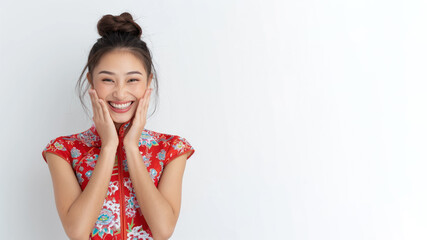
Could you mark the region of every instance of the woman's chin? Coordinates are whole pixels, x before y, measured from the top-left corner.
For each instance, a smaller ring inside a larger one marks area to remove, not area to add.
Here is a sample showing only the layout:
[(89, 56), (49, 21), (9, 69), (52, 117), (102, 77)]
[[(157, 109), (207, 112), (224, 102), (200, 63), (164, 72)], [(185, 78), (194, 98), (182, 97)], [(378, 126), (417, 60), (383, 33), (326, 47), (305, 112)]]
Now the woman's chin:
[(128, 122), (132, 117), (132, 115), (130, 114), (121, 114), (118, 116), (117, 116), (118, 114), (114, 114), (113, 116), (112, 114), (112, 119), (115, 124), (122, 124)]
[(115, 112), (110, 109), (110, 115), (112, 119), (116, 126), (120, 126), (122, 124), (127, 122), (132, 119), (133, 115), (134, 116), (135, 111), (132, 107), (130, 110), (124, 113), (119, 113)]
[(113, 122), (116, 124), (122, 124), (127, 122), (132, 118), (128, 117), (130, 118), (113, 118)]

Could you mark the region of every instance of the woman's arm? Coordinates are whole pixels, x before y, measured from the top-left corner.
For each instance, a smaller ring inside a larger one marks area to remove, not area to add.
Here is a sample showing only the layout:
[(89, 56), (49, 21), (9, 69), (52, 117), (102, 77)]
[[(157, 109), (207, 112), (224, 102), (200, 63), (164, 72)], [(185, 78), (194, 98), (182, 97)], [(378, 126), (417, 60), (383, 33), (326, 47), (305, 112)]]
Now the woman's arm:
[(179, 214), (181, 202), (181, 198), (182, 180), (188, 154), (184, 154), (177, 157), (166, 166), (162, 174), (161, 180), (156, 188), (148, 172), (138, 148), (134, 147), (125, 149), (128, 163), (129, 172), (133, 187), (142, 213), (153, 234), (153, 238), (157, 240), (166, 239), (170, 238), (173, 232), (177, 222)]
[(57, 155), (52, 153), (46, 153), (46, 157), (50, 172), (53, 184), (56, 205), (58, 213), (65, 231), (68, 237), (73, 240), (87, 240), (98, 218), (103, 205), (104, 200), (107, 194), (115, 159), (115, 154), (117, 149), (111, 148), (102, 148), (96, 165), (89, 181), (83, 192), (82, 191), (71, 166)]

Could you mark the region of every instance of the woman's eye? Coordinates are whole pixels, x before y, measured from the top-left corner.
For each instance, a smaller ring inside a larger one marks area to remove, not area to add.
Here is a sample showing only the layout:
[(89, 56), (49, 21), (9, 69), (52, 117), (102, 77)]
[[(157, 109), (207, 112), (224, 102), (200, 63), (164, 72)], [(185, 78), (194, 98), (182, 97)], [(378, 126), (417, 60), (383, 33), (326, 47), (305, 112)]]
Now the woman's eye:
[(112, 82), (112, 80), (110, 79), (104, 79), (101, 81), (108, 82)]
[(130, 79), (129, 82), (135, 82), (139, 81), (139, 79)]

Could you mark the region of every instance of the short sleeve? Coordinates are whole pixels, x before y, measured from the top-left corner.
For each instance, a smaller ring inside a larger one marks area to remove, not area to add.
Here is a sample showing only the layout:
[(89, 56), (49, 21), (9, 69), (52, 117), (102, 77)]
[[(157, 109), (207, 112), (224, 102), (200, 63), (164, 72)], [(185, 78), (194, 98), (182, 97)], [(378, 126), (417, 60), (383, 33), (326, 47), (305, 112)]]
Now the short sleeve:
[(42, 152), (42, 155), (45, 162), (47, 163), (46, 157), (45, 153), (50, 152), (55, 154), (59, 156), (65, 160), (70, 164), (71, 164), (71, 155), (69, 149), (67, 149), (67, 145), (65, 141), (60, 137), (57, 138), (52, 140), (47, 144), (47, 145)]
[(187, 158), (187, 160), (194, 154), (195, 150), (192, 146), (185, 138), (177, 136), (174, 136), (171, 140), (170, 145), (167, 151), (166, 156), (165, 166), (171, 161), (175, 159), (177, 157), (189, 152), (189, 154)]

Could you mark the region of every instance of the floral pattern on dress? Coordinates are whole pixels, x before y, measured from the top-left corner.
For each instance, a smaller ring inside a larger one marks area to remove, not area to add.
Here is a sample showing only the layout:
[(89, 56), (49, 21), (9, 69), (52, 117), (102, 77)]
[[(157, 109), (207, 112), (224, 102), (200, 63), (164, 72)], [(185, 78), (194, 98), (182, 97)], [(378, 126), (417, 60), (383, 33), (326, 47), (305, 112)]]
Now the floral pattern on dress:
[(83, 176), (82, 178), (82, 173), (78, 173), (76, 174), (78, 181), (78, 183), (81, 185), (84, 181)]
[[(91, 240), (112, 239), (119, 240), (129, 239), (133, 240), (138, 239), (152, 239), (152, 233), (142, 213), (140, 205), (137, 200), (135, 191), (132, 185), (124, 146), (118, 150), (103, 206), (89, 238)], [(98, 160), (102, 145), (101, 140), (94, 125), (89, 129), (80, 133), (58, 137), (50, 141), (48, 145), (44, 148), (42, 153), (43, 157), (46, 162), (45, 152), (52, 152), (66, 160), (72, 167), (75, 173), (76, 179), (83, 191), (87, 185), (92, 175)], [(158, 187), (163, 171), (167, 164), (177, 156), (187, 151), (191, 153), (188, 158), (194, 153), (194, 149), (185, 139), (175, 135), (166, 134), (144, 129), (138, 144), (142, 160), (150, 177), (153, 181), (153, 184)], [(122, 125), (119, 131), (119, 140), (122, 144), (125, 128), (130, 124), (128, 123)]]
[(110, 181), (107, 195), (110, 196), (114, 195), (115, 193), (119, 188), (119, 182), (117, 181)]
[(166, 152), (163, 148), (157, 155), (157, 158), (161, 161), (165, 160)]
[(151, 157), (151, 153), (147, 153), (142, 156), (143, 160), (144, 163), (146, 167), (149, 167), (151, 164), (151, 159), (150, 161)]
[(98, 158), (99, 155), (98, 154), (94, 154), (92, 155), (88, 155), (86, 159), (86, 164), (93, 168), (95, 168), (96, 162)]
[(136, 199), (136, 197), (135, 193), (132, 192), (129, 197), (127, 196), (125, 196), (126, 208), (126, 214), (127, 216), (132, 218), (134, 217), (137, 210), (140, 207)]
[(91, 130), (93, 129), (90, 129), (77, 135), (77, 138), (83, 142), (88, 146), (91, 147), (95, 145), (99, 142), (100, 142), (100, 137)]
[(185, 139), (180, 137), (180, 139), (179, 137), (177, 143), (172, 146), (174, 149), (178, 151), (178, 153), (180, 153), (185, 149), (186, 143), (185, 145), (186, 141)]
[(130, 171), (128, 169), (128, 164), (127, 159), (124, 159), (123, 161), (124, 171), (126, 172)]
[(73, 159), (72, 164), (73, 170), (75, 168), (78, 161), (78, 159)]
[(74, 159), (80, 156), (81, 154), (79, 150), (75, 147), (74, 146), (71, 150), (71, 157)]
[(130, 178), (126, 178), (126, 177), (122, 180), (124, 181), (124, 185), (128, 190), (129, 192), (133, 192), (133, 190), (131, 180)]
[(119, 228), (120, 230), (120, 204), (115, 202), (115, 199), (107, 201), (105, 199), (104, 202), (103, 207), (97, 220), (95, 226), (92, 231), (91, 237), (98, 235), (99, 235), (102, 239), (104, 234), (114, 234)]
[(57, 149), (62, 151), (66, 151), (66, 149), (63, 144), (58, 143), (60, 142), (55, 142), (54, 145), (56, 148)]
[(153, 240), (149, 233), (148, 233), (142, 229), (142, 226), (134, 226), (133, 220), (130, 225), (129, 223), (128, 225), (127, 236), (127, 240)]
[(150, 174), (150, 176), (154, 183), (155, 176), (156, 178), (157, 173), (156, 169), (152, 168), (150, 168), (150, 172), (149, 170)]
[(159, 182), (161, 175), (163, 171), (163, 167), (164, 163), (162, 161), (160, 162), (159, 162), (161, 169), (160, 167), (160, 171), (158, 175), (157, 176), (157, 180), (156, 178), (157, 182)]
[(145, 145), (146, 146), (149, 148), (151, 148), (153, 146), (158, 146), (159, 144), (154, 136), (151, 135), (146, 132), (142, 132), (141, 136), (139, 140), (139, 146)]

